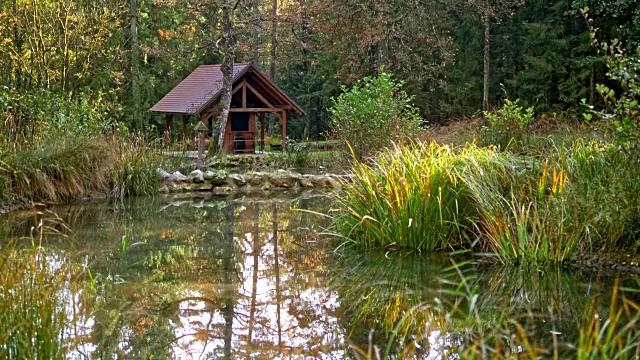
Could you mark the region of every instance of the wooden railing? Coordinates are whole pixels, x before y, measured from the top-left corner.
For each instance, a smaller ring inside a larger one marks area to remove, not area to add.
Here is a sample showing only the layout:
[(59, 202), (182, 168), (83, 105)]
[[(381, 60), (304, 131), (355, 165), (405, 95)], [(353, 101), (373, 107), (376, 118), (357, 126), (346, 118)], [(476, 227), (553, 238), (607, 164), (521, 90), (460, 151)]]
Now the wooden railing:
[[(255, 153), (255, 145), (256, 141), (255, 137), (256, 131), (232, 131), (230, 135), (232, 139), (233, 145), (233, 149), (234, 153)], [(245, 145), (244, 148), (238, 149), (236, 145), (242, 143)], [(237, 135), (242, 135), (242, 137), (238, 139)], [(247, 143), (250, 143), (249, 146), (247, 146)]]

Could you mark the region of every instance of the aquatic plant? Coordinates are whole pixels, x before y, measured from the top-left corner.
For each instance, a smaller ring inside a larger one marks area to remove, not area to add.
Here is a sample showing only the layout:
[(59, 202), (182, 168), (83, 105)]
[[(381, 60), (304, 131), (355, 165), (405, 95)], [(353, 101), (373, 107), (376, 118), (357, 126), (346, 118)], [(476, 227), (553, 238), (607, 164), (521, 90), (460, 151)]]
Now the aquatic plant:
[(0, 203), (5, 204), (12, 202), (54, 202), (76, 197), (97, 194), (114, 194), (118, 196), (147, 195), (154, 194), (159, 188), (161, 179), (155, 170), (167, 162), (158, 149), (146, 141), (130, 138), (103, 137), (72, 137), (62, 136), (51, 141), (43, 142), (39, 145), (19, 147), (13, 150), (4, 149), (0, 151)]
[(162, 167), (163, 159), (159, 152), (161, 151), (151, 146), (143, 139), (130, 138), (120, 142), (120, 156), (116, 166), (117, 172), (114, 187), (114, 195), (121, 197), (127, 196), (150, 195), (155, 194), (160, 187), (161, 179), (157, 172), (157, 168)]
[(427, 251), (449, 249), (470, 245), (474, 230), (472, 226), (477, 210), (464, 179), (468, 176), (489, 176), (502, 177), (502, 182), (508, 182), (515, 175), (513, 159), (490, 148), (480, 148), (473, 145), (458, 149), (431, 143), (418, 142), (408, 146), (398, 145), (381, 153), (370, 166), (357, 162), (353, 169), (354, 179), (345, 185), (343, 191), (337, 195), (338, 207), (333, 216), (337, 232), (350, 243), (371, 247), (386, 247), (409, 248)]
[(57, 258), (43, 247), (44, 240), (48, 236), (60, 234), (55, 226), (65, 227), (60, 218), (47, 213), (38, 215), (37, 223), (32, 229), (31, 246), (24, 246), (17, 240), (4, 245), (0, 249), (0, 321), (0, 358), (15, 359), (65, 359), (72, 349), (75, 339), (70, 338), (70, 325), (75, 323), (79, 315), (77, 299), (70, 294), (86, 284), (82, 281), (76, 282), (82, 271)]
[(398, 145), (381, 153), (371, 165), (356, 163), (353, 169), (354, 177), (337, 196), (337, 208), (332, 215), (335, 230), (345, 243), (368, 247), (387, 247), (416, 249), (420, 251), (466, 248), (493, 254), (503, 262), (565, 263), (577, 253), (595, 247), (612, 249), (637, 249), (639, 245), (639, 231), (635, 225), (640, 219), (640, 166), (640, 152), (622, 151), (617, 147), (594, 142), (590, 143), (576, 142), (572, 147), (555, 149), (544, 158), (501, 152), (492, 147), (482, 148), (472, 145), (456, 148), (429, 143)]
[(0, 279), (0, 357), (5, 358), (40, 359), (65, 359), (64, 338), (64, 329), (68, 321), (63, 301), (60, 295), (64, 290), (69, 273), (66, 267), (58, 269), (56, 275), (48, 269), (43, 251), (38, 249), (4, 251), (0, 258), (0, 269), (3, 275)]
[[(397, 359), (418, 358), (467, 359), (576, 358), (580, 359), (607, 358), (635, 359), (640, 353), (640, 340), (636, 326), (640, 317), (639, 306), (625, 295), (629, 292), (639, 290), (621, 287), (618, 279), (614, 284), (612, 297), (594, 297), (589, 301), (582, 293), (581, 287), (572, 283), (560, 269), (545, 271), (527, 265), (484, 268), (478, 272), (478, 264), (455, 253), (451, 266), (427, 278), (428, 283), (440, 282), (439, 286), (423, 286), (416, 279), (425, 276), (425, 260), (418, 262), (403, 256), (389, 258), (380, 254), (378, 262), (365, 261), (357, 262), (354, 271), (339, 265), (335, 272), (339, 282), (337, 288), (347, 303), (355, 303), (348, 307), (347, 316), (355, 318), (353, 334), (365, 334), (361, 327), (369, 325), (369, 337), (350, 336), (348, 351), (353, 358), (372, 360), (393, 358)], [(354, 264), (351, 255), (345, 263)], [(443, 257), (426, 259), (440, 261)], [(419, 270), (412, 277), (411, 270)], [(389, 309), (395, 310), (389, 317)]]

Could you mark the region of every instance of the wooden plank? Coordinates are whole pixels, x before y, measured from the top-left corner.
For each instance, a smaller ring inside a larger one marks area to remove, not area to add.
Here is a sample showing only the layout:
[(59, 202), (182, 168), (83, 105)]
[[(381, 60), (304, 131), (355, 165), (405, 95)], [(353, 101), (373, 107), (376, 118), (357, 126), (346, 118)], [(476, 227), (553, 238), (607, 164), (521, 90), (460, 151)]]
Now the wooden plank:
[(242, 88), (243, 88), (243, 84), (241, 81), (241, 83), (235, 86), (232, 90), (232, 95), (236, 93), (236, 92)]
[(284, 110), (280, 108), (230, 108), (230, 112), (269, 112), (276, 113)]
[(275, 107), (261, 95), (254, 87), (247, 83), (246, 82), (246, 87), (260, 100), (266, 105), (271, 108)]

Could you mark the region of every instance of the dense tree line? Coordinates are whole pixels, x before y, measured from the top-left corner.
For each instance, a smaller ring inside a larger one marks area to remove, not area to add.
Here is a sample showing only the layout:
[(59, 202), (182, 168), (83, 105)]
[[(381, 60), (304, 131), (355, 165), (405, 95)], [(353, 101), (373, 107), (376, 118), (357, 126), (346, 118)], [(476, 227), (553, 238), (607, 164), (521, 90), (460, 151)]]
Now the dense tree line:
[[(606, 82), (606, 66), (592, 46), (585, 21), (578, 11), (587, 5), (601, 42), (621, 39), (629, 52), (640, 46), (640, 4), (634, 0), (372, 0), (131, 0), (127, 2), (112, 0), (6, 0), (0, 3), (0, 84), (15, 93), (32, 93), (44, 90), (69, 101), (83, 101), (98, 104), (124, 127), (152, 132), (162, 119), (146, 111), (199, 64), (223, 62), (226, 44), (232, 44), (235, 61), (253, 61), (307, 110), (307, 115), (291, 121), (290, 132), (298, 138), (304, 134), (319, 138), (326, 130), (328, 122), (327, 108), (340, 92), (340, 85), (352, 83), (363, 76), (377, 74), (382, 67), (402, 80), (425, 118), (435, 122), (473, 114), (485, 108), (498, 106), (507, 93), (510, 98), (520, 98), (523, 105), (535, 107), (537, 112), (576, 110), (582, 97), (592, 103), (597, 101), (596, 84)], [(229, 42), (223, 38), (224, 8), (229, 11), (233, 40)]]

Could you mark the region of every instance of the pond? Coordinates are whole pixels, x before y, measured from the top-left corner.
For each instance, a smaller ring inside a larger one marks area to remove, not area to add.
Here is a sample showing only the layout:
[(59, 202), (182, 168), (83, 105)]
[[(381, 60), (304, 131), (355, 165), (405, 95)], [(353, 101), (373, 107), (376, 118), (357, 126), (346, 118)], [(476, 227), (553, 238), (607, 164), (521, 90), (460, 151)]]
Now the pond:
[[(33, 227), (41, 221), (47, 226), (45, 243), (50, 272), (64, 265), (86, 270), (76, 281), (91, 281), (90, 288), (70, 286), (63, 295), (73, 321), (65, 335), (71, 346), (69, 358), (162, 358), (340, 359), (375, 344), (383, 352), (393, 337), (414, 358), (435, 359), (469, 344), (469, 336), (506, 323), (499, 337), (516, 352), (521, 350), (518, 325), (537, 346), (548, 349), (554, 343), (560, 352), (570, 349), (593, 307), (594, 311), (607, 311), (616, 277), (612, 274), (481, 265), (465, 254), (456, 257), (456, 267), (448, 256), (374, 252), (334, 251), (341, 242), (323, 234), (328, 219), (313, 213), (328, 213), (332, 200), (323, 194), (305, 193), (301, 195), (272, 198), (243, 197), (231, 200), (212, 197), (176, 198), (167, 197), (135, 198), (53, 207), (42, 215), (31, 212), (17, 212), (1, 217), (3, 245), (11, 240), (20, 246), (31, 246)], [(631, 284), (636, 280), (627, 276), (621, 281)]]

